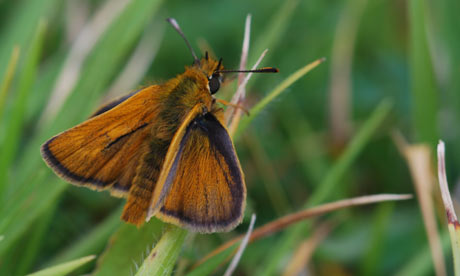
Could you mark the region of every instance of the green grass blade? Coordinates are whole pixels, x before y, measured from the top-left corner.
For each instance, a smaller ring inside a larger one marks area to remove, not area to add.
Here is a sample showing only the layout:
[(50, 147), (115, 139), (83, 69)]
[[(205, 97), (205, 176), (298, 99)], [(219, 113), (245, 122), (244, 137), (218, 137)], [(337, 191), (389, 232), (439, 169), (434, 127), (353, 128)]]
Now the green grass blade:
[(114, 235), (110, 238), (110, 245), (100, 258), (99, 258), (97, 267), (92, 276), (130, 275), (133, 275), (132, 271), (135, 271), (137, 263), (141, 263), (146, 255), (150, 252), (152, 245), (160, 236), (163, 230), (163, 223), (154, 218), (140, 228), (129, 224), (122, 224)]
[(18, 79), (18, 85), (17, 94), (14, 100), (13, 106), (8, 117), (6, 131), (7, 134), (2, 144), (0, 158), (0, 196), (4, 196), (8, 177), (7, 178), (8, 169), (9, 169), (20, 144), (23, 129), (25, 113), (30, 91), (34, 83), (38, 68), (39, 61), (41, 56), (46, 26), (46, 25), (42, 20), (38, 25), (36, 33), (31, 42), (24, 57), (24, 64)]
[[(1, 211), (0, 232), (5, 237), (4, 241), (0, 243), (0, 257), (17, 241), (19, 237), (27, 232), (29, 226), (40, 216), (50, 208), (52, 208), (57, 201), (59, 196), (68, 184), (65, 184), (58, 180), (53, 181), (46, 181), (41, 185), (41, 190), (35, 187), (28, 193), (24, 194), (20, 201), (18, 200), (10, 200), (14, 203), (6, 203), (7, 208)], [(44, 175), (38, 177), (37, 183), (41, 183)], [(33, 176), (37, 177), (35, 173)], [(45, 200), (40, 200), (42, 198)]]
[(276, 98), (291, 85), (305, 75), (324, 61), (324, 57), (323, 59), (319, 59), (303, 67), (292, 74), (281, 83), (277, 86), (265, 97), (253, 107), (250, 111), (250, 115), (242, 118), (238, 127), (237, 131), (235, 135), (235, 139), (239, 138), (243, 131), (262, 110), (271, 102)]
[[(432, 16), (431, 22), (435, 22), (438, 24), (432, 24), (431, 29), (435, 34), (436, 45), (439, 46), (439, 41), (444, 41), (441, 49), (434, 47), (437, 53), (446, 55), (443, 59), (439, 59), (439, 63), (433, 60), (435, 71), (444, 78), (439, 82), (439, 91), (441, 92), (440, 103), (445, 111), (451, 114), (452, 118), (460, 118), (460, 92), (460, 66), (457, 65), (460, 64), (460, 38), (458, 31), (460, 27), (460, 20), (458, 20), (458, 11), (460, 8), (460, 2), (456, 0), (447, 0), (443, 1), (427, 2), (428, 6), (427, 14)], [(454, 133), (443, 137), (449, 145), (455, 156), (460, 156), (460, 140), (456, 138), (460, 135), (460, 129), (454, 128), (448, 131)], [(438, 122), (441, 130), (443, 124)], [(446, 65), (443, 61), (449, 61)], [(439, 56), (434, 55), (435, 59)], [(455, 161), (458, 162), (458, 157)], [(443, 65), (440, 67), (436, 65)], [(436, 69), (443, 68), (440, 70)]]
[(172, 225), (168, 225), (168, 228), (150, 254), (145, 259), (143, 263), (137, 272), (135, 276), (154, 276), (158, 275), (165, 276), (170, 275), (172, 272), (186, 236), (187, 236), (188, 231), (179, 227)]
[[(284, 130), (288, 135), (289, 141), (293, 148), (293, 152), (298, 156), (296, 163), (300, 164), (302, 168), (301, 172), (305, 175), (306, 180), (311, 183), (320, 183), (324, 177), (330, 165), (327, 154), (326, 144), (322, 136), (314, 132), (310, 121), (297, 114), (302, 114), (301, 102), (295, 101), (283, 108), (281, 112), (286, 116), (282, 118), (280, 128)], [(292, 122), (292, 118), (297, 118), (294, 124)]]
[(240, 243), (237, 243), (232, 246), (213, 256), (195, 268), (190, 272), (185, 275), (188, 276), (201, 276), (210, 275), (220, 266), (227, 261), (228, 261), (234, 251), (238, 248), (239, 244)]
[(322, 182), (314, 192), (305, 205), (305, 207), (310, 207), (324, 202), (333, 192), (336, 186), (358, 156), (363, 150), (370, 140), (378, 128), (387, 116), (391, 109), (392, 105), (389, 101), (383, 101), (375, 110), (373, 113), (360, 129), (359, 132), (355, 135), (343, 154), (331, 169)]
[[(61, 193), (69, 186), (59, 181), (50, 181), (45, 177), (40, 181), (31, 177), (44, 170), (48, 176), (52, 172), (45, 166), (39, 155), (39, 150), (41, 143), (67, 127), (71, 126), (81, 120), (88, 114), (91, 107), (95, 105), (97, 98), (105, 88), (118, 67), (141, 33), (145, 25), (157, 9), (161, 1), (137, 0), (130, 3), (123, 12), (115, 21), (100, 40), (86, 61), (82, 76), (75, 90), (55, 120), (40, 130), (38, 134), (32, 138), (20, 158), (21, 170), (15, 177), (15, 188), (27, 194), (23, 196), (16, 194), (17, 201), (9, 201), (8, 208), (0, 209), (0, 217), (7, 219), (0, 221), (0, 233), (5, 234), (5, 242), (0, 243), (0, 255), (4, 253), (25, 231), (32, 222), (57, 200)], [(20, 220), (14, 219), (18, 217), (24, 217)], [(35, 206), (31, 210), (28, 206)], [(56, 180), (56, 176), (51, 176)]]
[(78, 258), (80, 256), (99, 253), (106, 245), (107, 241), (112, 233), (119, 228), (122, 222), (120, 218), (122, 207), (115, 211), (99, 225), (92, 229), (90, 233), (83, 235), (82, 238), (77, 241), (58, 254), (48, 262), (46, 266), (50, 266), (54, 265), (74, 259)]
[(14, 10), (10, 13), (8, 22), (3, 29), (4, 30), (0, 35), (0, 60), (0, 76), (4, 76), (6, 69), (6, 65), (1, 62), (8, 60), (12, 50), (16, 45), (21, 49), (25, 49), (29, 40), (34, 34), (41, 18), (47, 18), (50, 13), (57, 5), (59, 1), (55, 0), (25, 0), (16, 3), (19, 3)]
[(0, 85), (0, 116), (2, 116), (4, 112), (4, 108), (7, 96), (7, 94), (16, 71), (16, 67), (18, 62), (20, 51), (19, 47), (17, 46), (16, 45), (11, 53), (11, 56), (8, 63), (5, 74)]
[(56, 206), (50, 207), (52, 208), (47, 209), (45, 214), (40, 217), (35, 223), (35, 226), (25, 246), (26, 247), (19, 249), (23, 251), (21, 255), (21, 259), (14, 265), (14, 269), (16, 275), (24, 275), (29, 272), (35, 261), (40, 252), (40, 248), (41, 248), (46, 237), (46, 231), (48, 230), (52, 218), (55, 213)]
[[(369, 142), (375, 132), (382, 123), (388, 114), (391, 108), (391, 104), (385, 100), (377, 108), (359, 130), (341, 156), (336, 162), (323, 180), (304, 206), (306, 208), (314, 206), (327, 200), (341, 180), (346, 172), (351, 166), (359, 154)], [(303, 223), (295, 226), (284, 234), (274, 247), (277, 249), (269, 253), (265, 262), (266, 264), (259, 273), (259, 275), (274, 275), (279, 263), (288, 252), (294, 248), (296, 242), (302, 239), (309, 231), (310, 223)]]
[(410, 26), (410, 66), (411, 86), (413, 102), (412, 114), (416, 133), (418, 141), (423, 142), (427, 142), (434, 146), (438, 138), (437, 120), (438, 104), (438, 94), (436, 90), (436, 86), (427, 38), (426, 30), (425, 15), (427, 2), (418, 0), (410, 0), (408, 9)]
[(361, 267), (361, 275), (377, 275), (382, 267), (380, 260), (384, 258), (382, 255), (383, 250), (386, 239), (388, 229), (391, 224), (391, 216), (394, 211), (395, 204), (391, 202), (377, 206), (375, 213), (372, 223), (372, 238), (368, 246), (368, 250), (363, 259)]
[(30, 274), (27, 275), (29, 276), (61, 276), (67, 275), (71, 272), (89, 262), (93, 260), (97, 256), (91, 255), (93, 256), (89, 256), (85, 257), (72, 261), (49, 268)]
[[(425, 244), (418, 254), (414, 255), (410, 261), (403, 267), (398, 270), (399, 271), (393, 275), (402, 276), (408, 276), (429, 275), (433, 275), (434, 271), (430, 248), (428, 244)], [(440, 234), (443, 251), (445, 254), (451, 250), (451, 245), (450, 240), (449, 231), (445, 230), (440, 233)]]
[[(276, 46), (280, 41), (282, 37), (286, 32), (289, 23), (293, 17), (293, 13), (298, 5), (300, 1), (298, 0), (289, 0), (282, 2), (283, 4), (278, 10), (278, 11), (273, 17), (266, 21), (270, 23), (264, 28), (265, 32), (258, 34), (257, 39), (254, 44), (254, 47), (250, 51), (258, 55), (266, 49), (273, 51)], [(251, 55), (248, 64), (252, 65), (257, 61), (258, 56)]]

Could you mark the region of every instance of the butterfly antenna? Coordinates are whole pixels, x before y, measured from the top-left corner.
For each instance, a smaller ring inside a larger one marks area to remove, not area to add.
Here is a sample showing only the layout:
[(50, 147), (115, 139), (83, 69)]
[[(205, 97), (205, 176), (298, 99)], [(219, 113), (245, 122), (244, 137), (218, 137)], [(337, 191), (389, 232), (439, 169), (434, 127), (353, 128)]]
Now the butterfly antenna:
[(166, 19), (181, 36), (184, 39), (187, 46), (191, 52), (194, 59), (194, 63), (199, 63), (199, 60), (191, 45), (185, 36), (176, 20), (173, 18), (170, 18)]
[(219, 70), (222, 64), (223, 59), (221, 58), (220, 58), (217, 66), (215, 72), (219, 72)]
[(280, 71), (276, 68), (272, 67), (263, 67), (265, 68), (261, 68), (252, 70), (216, 70), (214, 73), (253, 73), (277, 73)]

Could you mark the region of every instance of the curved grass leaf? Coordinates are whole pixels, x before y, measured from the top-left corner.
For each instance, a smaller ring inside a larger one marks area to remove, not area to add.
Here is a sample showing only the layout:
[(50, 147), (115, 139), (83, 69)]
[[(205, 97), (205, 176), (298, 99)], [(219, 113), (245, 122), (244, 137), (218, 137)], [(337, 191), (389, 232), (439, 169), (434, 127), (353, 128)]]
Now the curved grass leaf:
[(272, 90), (272, 91), (253, 107), (252, 107), (250, 111), (250, 115), (245, 117), (241, 118), (241, 120), (234, 138), (238, 139), (242, 132), (263, 109), (271, 102), (276, 98), (284, 91), (295, 82), (305, 75), (320, 64), (326, 60), (321, 58), (303, 67), (292, 74)]
[(173, 225), (169, 225), (168, 228), (152, 251), (150, 253), (145, 259), (143, 263), (137, 272), (135, 276), (155, 276), (159, 275), (164, 276), (170, 275), (175, 265), (178, 256), (181, 250), (184, 241), (188, 231), (179, 227)]
[(90, 256), (84, 257), (83, 257), (79, 259), (72, 261), (41, 270), (37, 272), (30, 274), (26, 275), (29, 276), (62, 276), (67, 275), (71, 272), (89, 262), (96, 258), (95, 254)]

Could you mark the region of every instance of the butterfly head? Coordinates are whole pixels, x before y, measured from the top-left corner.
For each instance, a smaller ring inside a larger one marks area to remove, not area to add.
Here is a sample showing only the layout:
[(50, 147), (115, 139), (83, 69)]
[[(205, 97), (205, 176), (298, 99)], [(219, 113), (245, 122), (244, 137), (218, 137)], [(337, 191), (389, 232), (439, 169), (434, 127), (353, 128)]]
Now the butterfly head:
[(271, 67), (267, 67), (258, 69), (250, 70), (224, 70), (222, 64), (222, 58), (218, 61), (210, 57), (206, 51), (205, 57), (200, 60), (197, 56), (190, 43), (185, 36), (176, 20), (173, 18), (166, 19), (179, 34), (184, 40), (192, 55), (194, 60), (191, 68), (202, 72), (206, 78), (205, 82), (207, 82), (207, 88), (211, 94), (215, 94), (219, 89), (221, 85), (222, 81), (222, 74), (227, 73), (274, 73), (278, 72), (278, 69)]
[(207, 51), (205, 55), (206, 56), (194, 63), (195, 68), (196, 67), (206, 76), (208, 89), (211, 94), (215, 94), (219, 89), (222, 83), (223, 76), (220, 70), (223, 70), (222, 58), (218, 61), (210, 57), (209, 56)]

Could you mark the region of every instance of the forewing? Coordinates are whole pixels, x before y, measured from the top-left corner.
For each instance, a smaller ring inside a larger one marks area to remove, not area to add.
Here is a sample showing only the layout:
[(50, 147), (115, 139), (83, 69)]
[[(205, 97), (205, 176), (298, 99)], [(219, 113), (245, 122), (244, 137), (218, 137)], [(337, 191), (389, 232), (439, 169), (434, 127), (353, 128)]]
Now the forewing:
[(41, 152), (46, 163), (60, 176), (73, 184), (85, 186), (95, 189), (106, 189), (111, 187), (113, 195), (122, 196), (128, 191), (143, 149), (149, 134), (149, 126), (155, 119), (158, 113), (158, 107), (159, 103), (155, 93), (160, 87), (152, 86), (142, 90), (102, 113), (52, 138), (42, 145)]
[(99, 107), (91, 116), (92, 117), (94, 117), (101, 114), (106, 112), (112, 109), (128, 99), (134, 95), (143, 90), (138, 90), (117, 98)]
[[(170, 164), (169, 169), (164, 166), (158, 181), (151, 207), (150, 215), (154, 215), (165, 221), (185, 227), (194, 231), (205, 232), (227, 231), (233, 228), (241, 221), (244, 208), (246, 193), (243, 175), (231, 140), (227, 131), (212, 113), (208, 113), (204, 115), (198, 114), (186, 126), (183, 132), (178, 133), (170, 147), (164, 165)], [(175, 152), (171, 156), (170, 152)]]

